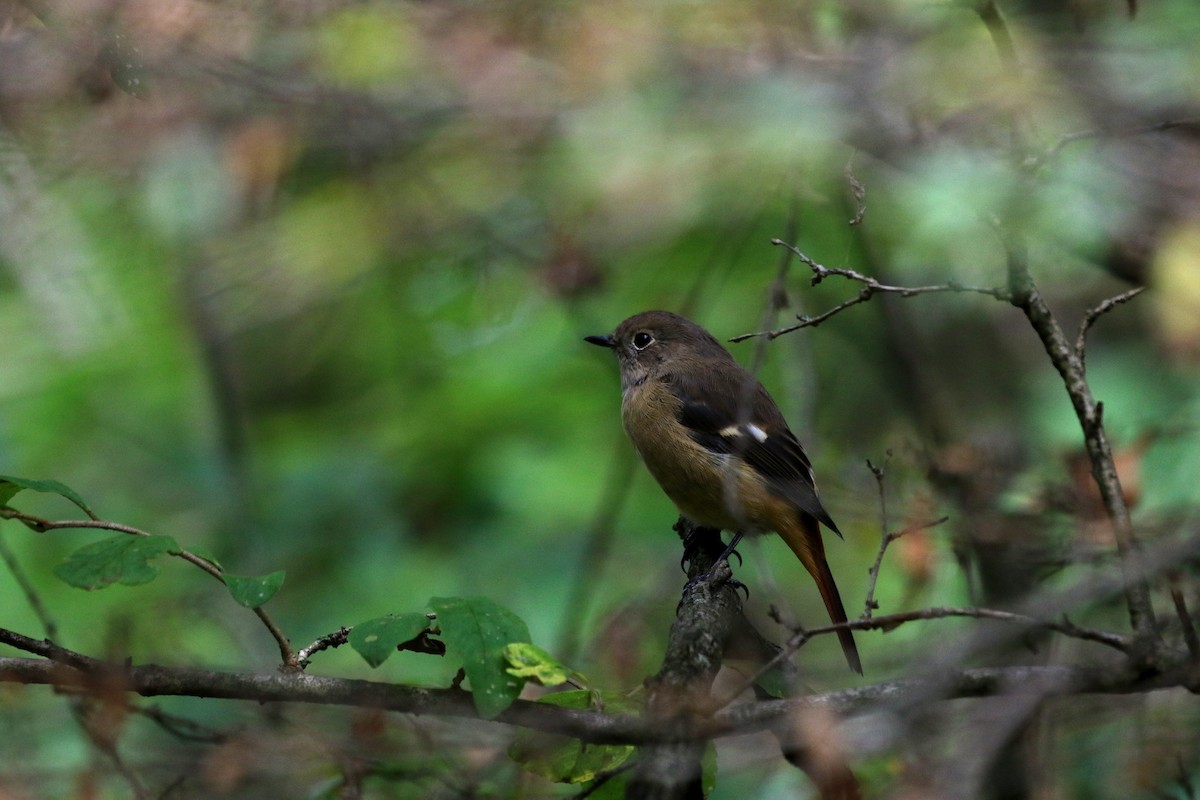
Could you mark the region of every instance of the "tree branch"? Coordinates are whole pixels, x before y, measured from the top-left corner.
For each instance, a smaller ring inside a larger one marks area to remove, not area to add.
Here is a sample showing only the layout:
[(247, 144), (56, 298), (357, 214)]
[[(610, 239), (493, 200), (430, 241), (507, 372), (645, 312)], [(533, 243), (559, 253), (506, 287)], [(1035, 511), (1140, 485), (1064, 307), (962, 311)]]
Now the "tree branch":
[[(708, 717), (681, 717), (668, 726), (659, 720), (560, 707), (521, 699), (496, 718), (497, 722), (575, 737), (591, 743), (646, 745), (706, 740), (770, 729), (801, 709), (821, 708), (843, 715), (872, 711), (886, 705), (914, 702), (931, 696), (944, 700), (1020, 694), (1032, 686), (1053, 686), (1055, 695), (1126, 694), (1193, 685), (1196, 675), (1181, 669), (1143, 680), (1131, 672), (1079, 666), (1003, 667), (951, 671), (923, 679), (892, 681), (792, 699), (755, 702), (731, 707)], [(425, 689), (362, 680), (333, 678), (297, 673), (234, 673), (160, 665), (106, 666), (107, 675), (120, 674), (125, 690), (147, 697), (176, 696), (239, 700), (262, 703), (284, 702), (369, 708), (419, 715), (478, 719), (470, 694), (456, 689)], [(54, 686), (66, 690), (86, 692), (94, 683), (96, 666), (78, 668), (42, 659), (0, 656), (0, 682)], [(85, 663), (102, 664), (75, 653)]]
[(999, 299), (1009, 299), (1005, 288), (965, 286), (952, 281), (942, 284), (913, 287), (896, 286), (882, 283), (876, 279), (848, 268), (831, 268), (821, 265), (794, 246), (779, 239), (772, 239), (771, 243), (788, 249), (814, 272), (810, 283), (815, 286), (830, 276), (837, 276), (863, 284), (856, 296), (815, 317), (797, 315), (798, 324), (775, 329), (743, 334), (731, 338), (730, 342), (738, 342), (757, 337), (764, 337), (769, 340), (805, 327), (814, 327), (848, 308), (866, 301), (876, 294), (896, 294), (902, 297), (909, 297), (924, 294), (947, 292), (984, 294)]
[[(1137, 574), (1138, 548), (1108, 439), (1102, 421), (1102, 405), (1096, 401), (1086, 380), (1084, 362), (1067, 340), (1062, 329), (1037, 288), (1029, 272), (1024, 247), (1001, 232), (1007, 254), (1010, 302), (1022, 311), (1041, 340), (1052, 364), (1061, 376), (1081, 426), (1094, 477), (1113, 528), (1114, 537), (1123, 569)], [(1148, 584), (1143, 577), (1126, 581), (1125, 591), (1132, 629), (1136, 636), (1148, 642), (1157, 636)], [(1075, 346), (1088, 326), (1086, 317)], [(1099, 317), (1103, 309), (1094, 314)]]
[(1136, 287), (1125, 292), (1107, 299), (1087, 311), (1079, 327), (1074, 346), (1074, 353), (1082, 368), (1086, 368), (1085, 358), (1086, 336), (1090, 329), (1101, 316), (1123, 303), (1127, 302), (1143, 292), (1146, 287)]
[(669, 734), (667, 739), (642, 749), (632, 775), (626, 797), (641, 800), (673, 800), (700, 796), (701, 761), (706, 741), (684, 734), (690, 718), (700, 718), (710, 706), (709, 690), (721, 666), (726, 643), (741, 616), (741, 605), (736, 589), (727, 582), (729, 566), (723, 561), (716, 573), (706, 578), (722, 549), (719, 531), (696, 527), (681, 517), (676, 528), (687, 543), (688, 573), (689, 583), (682, 596), (669, 636), (662, 667), (647, 683), (646, 720)]

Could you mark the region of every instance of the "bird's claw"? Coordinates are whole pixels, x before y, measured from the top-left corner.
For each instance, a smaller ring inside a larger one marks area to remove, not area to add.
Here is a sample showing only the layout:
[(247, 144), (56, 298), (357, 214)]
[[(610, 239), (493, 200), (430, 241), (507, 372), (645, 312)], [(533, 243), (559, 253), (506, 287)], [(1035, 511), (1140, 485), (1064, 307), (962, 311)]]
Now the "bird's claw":
[[(693, 530), (683, 538), (683, 552), (680, 562), (680, 569), (686, 572), (686, 565), (691, 559), (694, 553), (699, 546), (698, 537), (698, 530)], [(744, 566), (744, 561), (739, 551), (733, 549), (732, 545), (737, 542), (731, 542), (731, 547), (721, 554), (720, 560), (725, 560), (731, 555), (737, 556), (739, 563), (739, 567)]]
[(733, 577), (731, 571), (724, 576), (718, 575), (718, 568), (723, 562), (719, 562), (707, 571), (690, 579), (685, 583), (681, 595), (681, 599), (676, 609), (677, 613), (682, 604), (683, 598), (703, 584), (714, 583), (719, 586), (727, 586), (734, 589), (743, 591), (748, 601), (750, 593), (747, 585)]

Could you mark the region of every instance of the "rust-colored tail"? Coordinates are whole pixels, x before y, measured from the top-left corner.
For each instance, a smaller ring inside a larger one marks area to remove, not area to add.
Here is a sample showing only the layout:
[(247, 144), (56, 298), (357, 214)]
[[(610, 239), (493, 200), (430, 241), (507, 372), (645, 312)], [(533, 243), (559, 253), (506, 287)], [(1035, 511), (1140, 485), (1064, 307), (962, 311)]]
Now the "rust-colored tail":
[[(816, 583), (831, 620), (836, 623), (844, 622), (848, 619), (832, 574), (826, 559), (818, 519), (802, 512), (795, 517), (795, 524), (781, 524), (777, 531), (803, 564)], [(839, 629), (837, 633), (844, 655), (850, 668), (861, 675), (863, 670), (852, 632), (847, 629)]]

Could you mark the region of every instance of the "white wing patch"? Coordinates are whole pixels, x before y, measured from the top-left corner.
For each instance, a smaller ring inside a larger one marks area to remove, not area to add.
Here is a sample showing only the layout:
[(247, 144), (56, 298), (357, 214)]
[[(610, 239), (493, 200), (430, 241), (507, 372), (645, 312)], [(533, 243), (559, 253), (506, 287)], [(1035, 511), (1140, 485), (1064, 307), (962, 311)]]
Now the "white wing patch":
[(745, 425), (731, 425), (724, 428), (719, 431), (719, 435), (726, 438), (734, 438), (746, 435), (751, 436), (760, 443), (766, 442), (768, 434), (755, 424), (750, 423)]

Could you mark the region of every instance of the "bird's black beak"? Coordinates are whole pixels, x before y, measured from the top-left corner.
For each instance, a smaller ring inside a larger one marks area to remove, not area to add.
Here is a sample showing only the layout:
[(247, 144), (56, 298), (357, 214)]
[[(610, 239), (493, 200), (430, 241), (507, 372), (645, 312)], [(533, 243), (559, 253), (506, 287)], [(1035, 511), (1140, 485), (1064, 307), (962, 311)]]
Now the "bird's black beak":
[(599, 346), (610, 348), (616, 348), (616, 343), (612, 335), (592, 335), (584, 337), (584, 341)]

